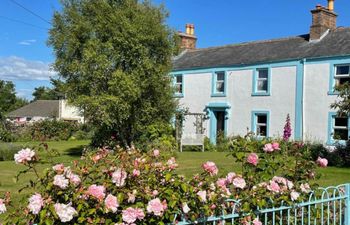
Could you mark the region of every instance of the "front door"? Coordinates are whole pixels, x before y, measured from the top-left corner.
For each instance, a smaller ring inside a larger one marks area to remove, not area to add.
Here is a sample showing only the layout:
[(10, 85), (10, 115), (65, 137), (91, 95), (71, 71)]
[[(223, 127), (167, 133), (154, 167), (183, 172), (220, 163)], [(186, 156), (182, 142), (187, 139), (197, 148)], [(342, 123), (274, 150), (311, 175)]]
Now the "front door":
[(218, 135), (225, 135), (225, 129), (226, 131), (225, 124), (225, 110), (217, 109), (211, 111), (210, 124), (210, 137), (211, 143), (216, 144)]

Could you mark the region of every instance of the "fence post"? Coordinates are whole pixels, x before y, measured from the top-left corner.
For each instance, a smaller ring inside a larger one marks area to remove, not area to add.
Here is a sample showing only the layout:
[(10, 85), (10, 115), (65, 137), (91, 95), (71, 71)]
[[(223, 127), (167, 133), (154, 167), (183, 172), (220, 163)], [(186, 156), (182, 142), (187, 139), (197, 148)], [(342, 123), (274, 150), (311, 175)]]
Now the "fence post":
[(348, 183), (347, 185), (346, 183), (345, 189), (345, 193), (346, 197), (345, 202), (345, 221), (344, 225), (349, 225), (350, 223), (350, 183)]

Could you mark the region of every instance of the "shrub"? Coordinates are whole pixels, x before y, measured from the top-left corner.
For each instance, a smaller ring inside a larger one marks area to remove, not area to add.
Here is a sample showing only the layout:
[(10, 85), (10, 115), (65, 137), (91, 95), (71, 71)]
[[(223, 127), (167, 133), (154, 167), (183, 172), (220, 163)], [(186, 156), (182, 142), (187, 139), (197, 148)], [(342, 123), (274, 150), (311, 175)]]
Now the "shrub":
[(320, 156), (327, 159), (329, 163), (329, 166), (342, 167), (350, 167), (350, 143), (348, 140), (345, 145), (343, 144), (339, 144), (339, 143), (334, 146), (334, 149), (331, 149), (327, 148), (321, 144), (309, 144), (312, 154), (313, 159), (315, 160)]
[(1, 143), (0, 141), (0, 161), (9, 161), (13, 160), (14, 156), (14, 154), (18, 152), (18, 151), (21, 147), (20, 146), (8, 143)]
[[(203, 172), (188, 179), (175, 173), (177, 165), (175, 158), (164, 158), (164, 152), (156, 150), (145, 153), (134, 148), (126, 150), (118, 148), (112, 149), (100, 149), (96, 152), (87, 152), (80, 161), (75, 161), (71, 167), (59, 164), (45, 170), (43, 176), (39, 175), (36, 165), (42, 157), (39, 151), (34, 151), (25, 148), (15, 155), (15, 163), (24, 164), (28, 168), (20, 173), (33, 172), (37, 175), (37, 179), (30, 181), (33, 194), (18, 207), (12, 204), (8, 195), (0, 201), (10, 212), (6, 218), (5, 224), (59, 224), (64, 221), (73, 224), (167, 224), (182, 220), (194, 221), (213, 215), (220, 215), (231, 210), (231, 204), (225, 201), (229, 198), (242, 200), (236, 210), (242, 215), (250, 214), (252, 220), (255, 216), (254, 213), (258, 208), (275, 207), (302, 201), (308, 199), (308, 194), (314, 186), (309, 185), (309, 180), (314, 178), (316, 162), (309, 161), (311, 155), (307, 147), (300, 143), (285, 144), (276, 142), (270, 142), (257, 149), (241, 146), (241, 151), (232, 153), (235, 159), (242, 164), (242, 174), (230, 173), (223, 177), (218, 177), (218, 169), (213, 162), (207, 162), (202, 165)], [(322, 167), (326, 163), (322, 158)]]

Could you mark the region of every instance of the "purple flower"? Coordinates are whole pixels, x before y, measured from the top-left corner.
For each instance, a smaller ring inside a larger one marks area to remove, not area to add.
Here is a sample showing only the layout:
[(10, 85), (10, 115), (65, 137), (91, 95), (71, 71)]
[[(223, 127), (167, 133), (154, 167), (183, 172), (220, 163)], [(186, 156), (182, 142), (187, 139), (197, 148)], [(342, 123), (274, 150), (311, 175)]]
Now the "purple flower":
[(290, 117), (288, 113), (287, 115), (286, 122), (284, 128), (283, 135), (283, 139), (284, 141), (288, 141), (291, 136), (292, 131), (290, 121)]

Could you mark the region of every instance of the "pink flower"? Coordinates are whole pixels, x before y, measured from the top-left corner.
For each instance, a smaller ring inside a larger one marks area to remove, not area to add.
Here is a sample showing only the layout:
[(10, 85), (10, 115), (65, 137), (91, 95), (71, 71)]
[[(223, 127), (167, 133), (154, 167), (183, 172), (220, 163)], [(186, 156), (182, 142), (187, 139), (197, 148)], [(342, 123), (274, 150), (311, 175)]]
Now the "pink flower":
[(171, 157), (167, 162), (167, 164), (170, 170), (171, 169), (175, 169), (178, 165), (176, 162), (176, 159), (173, 157)]
[(159, 194), (157, 190), (154, 190), (152, 193), (153, 196), (157, 196)]
[(70, 204), (67, 205), (65, 204), (56, 203), (54, 206), (56, 213), (59, 217), (62, 223), (63, 222), (68, 222), (72, 220), (74, 215), (78, 214), (77, 213), (77, 212), (74, 208), (70, 206)]
[(232, 183), (232, 182), (234, 178), (235, 176), (236, 178), (236, 174), (234, 172), (230, 172), (229, 174), (228, 172), (228, 176), (227, 174), (226, 179), (227, 183)]
[(32, 150), (28, 148), (24, 149), (23, 149), (19, 151), (19, 152), (14, 155), (14, 159), (17, 165), (18, 164), (25, 164), (27, 162), (32, 161), (34, 156), (35, 156), (35, 152)]
[(2, 214), (6, 212), (7, 210), (3, 199), (0, 199), (0, 214)]
[(157, 216), (162, 216), (164, 211), (168, 208), (167, 207), (166, 201), (161, 202), (159, 198), (157, 198), (148, 202), (147, 208), (147, 212), (150, 213), (152, 213)]
[(271, 143), (267, 143), (269, 144), (265, 144), (263, 150), (268, 153), (275, 151), (274, 150), (274, 149)]
[(70, 182), (74, 185), (76, 186), (80, 184), (81, 182), (81, 180), (79, 176), (75, 174), (71, 173), (68, 178), (69, 178)]
[(221, 188), (227, 187), (226, 186), (227, 182), (226, 184), (226, 178), (219, 178), (216, 183), (217, 186)]
[(69, 180), (67, 179), (66, 178), (64, 175), (55, 175), (54, 178), (53, 184), (56, 186), (60, 187), (61, 189), (65, 189), (67, 188), (69, 184)]
[(198, 191), (197, 194), (202, 202), (207, 202), (206, 193), (206, 191)]
[(40, 211), (44, 204), (44, 202), (42, 196), (39, 194), (37, 193), (33, 195), (29, 198), (29, 203), (28, 207), (29, 211), (33, 213), (35, 215), (37, 215)]
[(275, 150), (280, 150), (279, 143), (278, 142), (274, 142), (273, 144), (272, 142), (272, 148)]
[(116, 212), (118, 207), (119, 207), (119, 204), (116, 197), (111, 194), (108, 194), (104, 202), (107, 210), (109, 210), (113, 212), (114, 213)]
[(247, 158), (247, 162), (255, 166), (258, 164), (259, 160), (259, 159), (258, 155), (254, 153), (250, 153)]
[(134, 203), (136, 199), (136, 197), (137, 191), (135, 190), (134, 189), (132, 193), (128, 193), (128, 203)]
[(328, 163), (328, 160), (325, 158), (318, 157), (317, 161), (315, 162), (321, 167), (327, 167)]
[(135, 222), (137, 219), (142, 220), (145, 216), (143, 210), (135, 208), (130, 207), (122, 211), (122, 217), (123, 221), (127, 223), (127, 224), (131, 224)]
[(214, 162), (208, 161), (202, 165), (202, 168), (212, 176), (215, 175), (217, 175), (218, 171), (218, 169)]
[(61, 164), (57, 164), (51, 168), (53, 169), (53, 170), (58, 173), (63, 173), (65, 168), (64, 165), (65, 164), (59, 163)]
[(296, 201), (299, 197), (300, 195), (301, 194), (295, 191), (292, 191), (290, 195), (291, 196), (291, 200), (294, 201)]
[(190, 210), (190, 209), (187, 203), (183, 203), (182, 206), (182, 210), (184, 214), (187, 214)]
[(140, 176), (140, 170), (134, 169), (133, 172), (133, 176), (137, 177)]
[(112, 175), (112, 182), (116, 184), (117, 187), (121, 187), (125, 185), (125, 180), (127, 177), (127, 173), (122, 169), (118, 168)]
[(93, 184), (93, 185), (90, 186), (87, 191), (87, 194), (96, 198), (99, 200), (103, 200), (105, 197), (105, 187), (103, 186), (101, 186)]
[(304, 183), (306, 184), (302, 184), (301, 183), (300, 188), (303, 193), (310, 193), (311, 191), (311, 189), (308, 183)]
[(240, 177), (237, 177), (233, 179), (232, 184), (237, 188), (244, 189), (246, 185), (246, 183), (244, 179)]
[(257, 218), (255, 218), (252, 222), (253, 225), (262, 225), (262, 222)]
[(280, 186), (276, 182), (272, 180), (272, 182), (271, 180), (268, 186), (267, 184), (267, 189), (270, 191), (277, 193), (281, 192), (280, 191)]
[(153, 154), (155, 157), (159, 157), (160, 153), (161, 152), (157, 149), (155, 149), (153, 150)]

